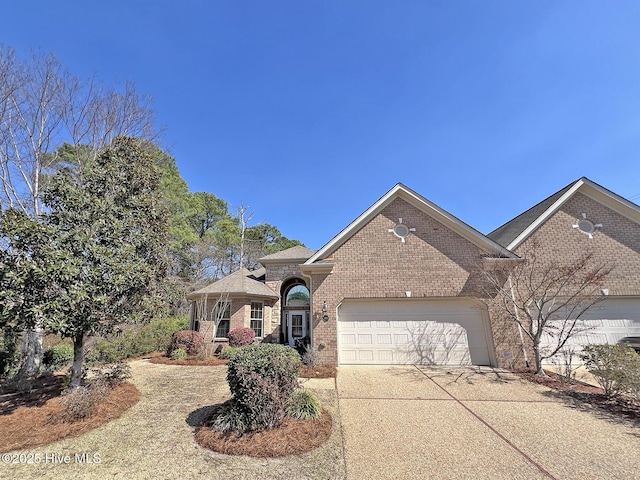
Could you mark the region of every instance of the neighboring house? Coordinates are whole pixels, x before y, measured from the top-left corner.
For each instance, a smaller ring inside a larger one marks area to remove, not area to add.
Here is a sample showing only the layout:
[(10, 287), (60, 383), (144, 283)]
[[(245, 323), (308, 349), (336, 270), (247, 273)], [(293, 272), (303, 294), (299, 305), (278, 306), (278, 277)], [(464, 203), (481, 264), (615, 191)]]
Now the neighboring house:
[[(609, 298), (593, 312), (602, 328), (611, 330), (601, 338), (613, 342), (620, 336), (640, 335), (640, 207), (583, 178), (565, 188), (486, 236), (402, 184), (395, 186), (317, 252), (298, 246), (260, 259), (263, 269), (251, 272), (244, 269), (187, 296), (192, 302), (192, 328), (203, 330), (208, 341), (223, 341), (225, 332), (238, 326), (254, 327), (257, 336), (265, 341), (291, 344), (309, 343), (327, 364), (408, 364), (412, 363), (463, 364), (509, 366), (522, 360), (524, 347), (515, 323), (506, 321), (486, 306), (479, 267), (486, 262), (514, 262), (528, 242), (538, 239), (544, 247), (545, 254), (560, 261), (569, 259), (586, 248), (596, 249), (603, 259), (616, 258), (617, 267), (606, 287)], [(215, 336), (210, 324), (214, 310), (224, 308), (224, 320)]]
[[(569, 340), (567, 347), (577, 347), (591, 343), (618, 343), (623, 337), (640, 336), (640, 207), (586, 178), (580, 178), (492, 232), (487, 236), (520, 256), (535, 242), (539, 245), (535, 252), (545, 261), (553, 260), (561, 264), (570, 262), (585, 253), (592, 252), (596, 263), (613, 265), (613, 269), (606, 279), (602, 292), (606, 299), (592, 307), (584, 317), (586, 326), (593, 329), (586, 331)], [(545, 337), (541, 343), (545, 346)]]

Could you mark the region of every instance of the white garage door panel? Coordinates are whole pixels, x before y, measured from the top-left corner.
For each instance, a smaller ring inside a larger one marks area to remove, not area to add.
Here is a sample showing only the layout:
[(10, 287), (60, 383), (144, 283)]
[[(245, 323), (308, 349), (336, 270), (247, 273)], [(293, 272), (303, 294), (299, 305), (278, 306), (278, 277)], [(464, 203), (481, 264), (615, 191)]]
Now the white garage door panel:
[[(582, 346), (590, 344), (615, 344), (624, 337), (631, 336), (640, 336), (640, 298), (630, 298), (620, 299), (608, 299), (601, 302), (590, 309), (584, 317), (581, 328), (586, 327), (590, 329), (569, 339), (565, 348), (572, 348), (577, 352), (581, 351)], [(553, 340), (546, 334), (541, 341), (541, 346), (548, 349), (554, 346)], [(551, 358), (546, 362), (553, 363)]]
[(481, 310), (472, 303), (465, 301), (437, 301), (397, 300), (395, 301), (360, 301), (346, 302), (340, 307), (338, 330), (340, 364), (425, 364), (458, 365), (475, 364), (490, 365), (490, 359), (487, 338), (487, 331)]

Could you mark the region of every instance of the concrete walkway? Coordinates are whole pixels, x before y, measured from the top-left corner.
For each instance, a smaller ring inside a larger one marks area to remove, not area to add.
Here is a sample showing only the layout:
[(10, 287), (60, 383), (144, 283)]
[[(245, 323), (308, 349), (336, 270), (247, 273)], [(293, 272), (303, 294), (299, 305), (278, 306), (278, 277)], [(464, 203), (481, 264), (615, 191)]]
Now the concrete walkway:
[(368, 367), (340, 367), (337, 380), (340, 412), (342, 420), (348, 479), (462, 479), (640, 479), (640, 427), (563, 400), (547, 388), (522, 380), (509, 372), (488, 368)]

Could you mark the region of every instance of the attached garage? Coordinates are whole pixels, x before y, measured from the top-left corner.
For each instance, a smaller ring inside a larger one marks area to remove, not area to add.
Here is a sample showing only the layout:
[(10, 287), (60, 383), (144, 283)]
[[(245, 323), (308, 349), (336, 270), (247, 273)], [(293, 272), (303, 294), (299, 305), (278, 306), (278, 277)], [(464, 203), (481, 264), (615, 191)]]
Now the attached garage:
[(338, 309), (338, 350), (339, 364), (380, 365), (432, 364), (439, 365), (494, 365), (487, 310), (473, 300), (455, 299), (430, 300), (408, 298), (391, 300), (381, 299), (371, 299), (345, 300)]
[[(632, 336), (640, 337), (640, 298), (634, 297), (627, 298), (609, 298), (593, 306), (583, 317), (584, 321), (581, 326), (589, 329), (569, 339), (564, 348), (572, 348), (579, 353), (582, 346), (590, 344), (617, 344), (622, 338)], [(552, 344), (551, 339), (547, 336), (543, 336), (541, 343), (542, 348), (550, 348)], [(549, 358), (548, 363), (554, 363)]]

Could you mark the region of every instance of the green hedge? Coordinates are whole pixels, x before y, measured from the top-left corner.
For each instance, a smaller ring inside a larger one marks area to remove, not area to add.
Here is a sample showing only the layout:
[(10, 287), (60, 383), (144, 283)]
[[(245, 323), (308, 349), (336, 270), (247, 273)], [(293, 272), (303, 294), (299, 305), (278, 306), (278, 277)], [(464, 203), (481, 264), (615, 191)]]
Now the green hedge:
[(141, 327), (129, 330), (121, 336), (109, 339), (99, 339), (87, 355), (87, 363), (93, 365), (119, 362), (127, 358), (132, 358), (158, 351), (166, 351), (171, 343), (171, 339), (174, 332), (182, 330), (188, 326), (188, 317), (170, 317), (154, 320)]
[(48, 348), (43, 355), (43, 364), (47, 369), (55, 371), (63, 369), (63, 368), (73, 361), (74, 355), (73, 347), (70, 345), (61, 343)]

